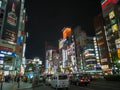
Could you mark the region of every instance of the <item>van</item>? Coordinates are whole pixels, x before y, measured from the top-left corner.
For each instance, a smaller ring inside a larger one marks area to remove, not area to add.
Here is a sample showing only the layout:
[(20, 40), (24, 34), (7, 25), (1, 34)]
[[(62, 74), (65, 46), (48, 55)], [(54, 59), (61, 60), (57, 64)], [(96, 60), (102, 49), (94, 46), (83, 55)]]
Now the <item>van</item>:
[(51, 84), (52, 74), (47, 74), (45, 78), (47, 78), (45, 80), (45, 84), (50, 86)]
[(56, 88), (56, 90), (59, 88), (66, 88), (66, 90), (68, 90), (69, 86), (69, 80), (67, 75), (65, 74), (56, 74), (52, 76), (51, 85), (51, 87)]

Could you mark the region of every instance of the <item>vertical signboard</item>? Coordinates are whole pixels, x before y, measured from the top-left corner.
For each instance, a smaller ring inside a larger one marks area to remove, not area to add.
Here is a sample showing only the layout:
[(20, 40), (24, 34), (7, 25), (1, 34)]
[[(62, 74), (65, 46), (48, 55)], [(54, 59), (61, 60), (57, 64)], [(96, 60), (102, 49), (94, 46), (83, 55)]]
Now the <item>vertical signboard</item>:
[(71, 28), (64, 28), (63, 33), (63, 39), (68, 38), (66, 37), (71, 36)]
[(16, 43), (17, 39), (17, 36), (19, 24), (20, 11), (21, 5), (21, 0), (8, 0), (6, 8), (5, 19), (3, 29), (2, 35), (2, 39), (15, 43)]

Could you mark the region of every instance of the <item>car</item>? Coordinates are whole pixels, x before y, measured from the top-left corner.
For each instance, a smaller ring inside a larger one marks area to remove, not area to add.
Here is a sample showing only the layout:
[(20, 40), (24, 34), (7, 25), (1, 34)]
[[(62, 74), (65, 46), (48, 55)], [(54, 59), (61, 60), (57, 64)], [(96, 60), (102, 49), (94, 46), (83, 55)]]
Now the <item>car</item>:
[(91, 81), (88, 75), (84, 74), (77, 74), (79, 75), (74, 75), (71, 80), (71, 83), (75, 85), (79, 85), (77, 86), (82, 85), (88, 86), (86, 85), (90, 84)]
[(44, 81), (44, 76), (42, 75), (39, 76), (39, 81), (40, 83)]
[(72, 75), (68, 75), (69, 83), (71, 84), (72, 79)]
[(52, 77), (46, 77), (45, 84), (46, 85), (50, 86), (51, 85), (51, 81)]
[(51, 87), (58, 89), (60, 88), (64, 88), (68, 89), (69, 87), (69, 80), (67, 74), (54, 74), (52, 77), (51, 83)]

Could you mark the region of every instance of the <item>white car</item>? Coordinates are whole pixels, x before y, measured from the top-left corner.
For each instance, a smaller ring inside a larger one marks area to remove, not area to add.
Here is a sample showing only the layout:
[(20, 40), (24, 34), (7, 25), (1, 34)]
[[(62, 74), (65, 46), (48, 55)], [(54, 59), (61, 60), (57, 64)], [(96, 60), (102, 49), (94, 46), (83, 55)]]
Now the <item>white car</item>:
[(56, 74), (52, 76), (51, 85), (51, 87), (58, 89), (59, 88), (64, 88), (68, 89), (69, 87), (69, 80), (67, 75), (65, 74)]

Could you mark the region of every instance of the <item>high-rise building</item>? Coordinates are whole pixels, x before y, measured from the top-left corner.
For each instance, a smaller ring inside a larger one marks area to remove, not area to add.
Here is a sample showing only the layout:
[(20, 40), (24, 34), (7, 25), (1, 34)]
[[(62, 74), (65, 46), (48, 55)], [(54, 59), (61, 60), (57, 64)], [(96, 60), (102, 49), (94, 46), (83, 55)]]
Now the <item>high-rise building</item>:
[(94, 25), (96, 37), (96, 39), (97, 43), (96, 41), (97, 48), (95, 48), (99, 51), (98, 52), (97, 62), (98, 60), (101, 65), (101, 67), (104, 71), (109, 72), (109, 71), (111, 68), (111, 62), (109, 54), (109, 49), (107, 41), (106, 31), (104, 27), (105, 27), (105, 21), (102, 15), (103, 14), (100, 14), (94, 18)]
[[(22, 58), (24, 56), (25, 50), (25, 46), (26, 34), (24, 29), (25, 29), (26, 14), (24, 4), (25, 3), (24, 0), (0, 0), (0, 63), (2, 60), (3, 64), (7, 64), (3, 67), (7, 69), (5, 71), (4, 69), (4, 74), (9, 74), (7, 73), (15, 74), (17, 70), (18, 73), (21, 72), (21, 68)], [(12, 62), (9, 62), (10, 61)]]
[(83, 72), (82, 71), (84, 68), (82, 61), (83, 61), (83, 48), (86, 44), (85, 40), (86, 42), (86, 35), (87, 37), (86, 33), (82, 30), (80, 26), (76, 27), (73, 31), (74, 33), (75, 47), (76, 55), (76, 59), (77, 67), (79, 72)]
[(87, 35), (86, 40), (86, 44), (83, 48), (83, 61), (82, 61), (84, 69), (83, 67), (83, 69), (87, 72), (96, 72), (94, 71), (98, 69), (96, 67), (100, 65), (97, 65), (96, 57), (95, 53), (94, 42), (93, 37), (88, 37)]
[(118, 61), (120, 58), (118, 52), (119, 52), (120, 42), (119, 44), (120, 40), (120, 26), (119, 28), (120, 24), (119, 20), (120, 20), (119, 16), (120, 14), (119, 15), (120, 9), (119, 0), (102, 0), (101, 3), (103, 17), (105, 20), (105, 28), (104, 26), (105, 31), (108, 49), (110, 58), (110, 62), (112, 65), (110, 69), (114, 72), (112, 73), (116, 73), (115, 69), (118, 68), (117, 65)]

